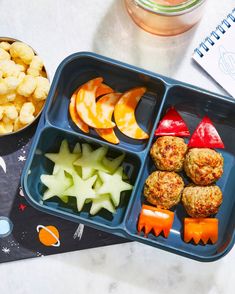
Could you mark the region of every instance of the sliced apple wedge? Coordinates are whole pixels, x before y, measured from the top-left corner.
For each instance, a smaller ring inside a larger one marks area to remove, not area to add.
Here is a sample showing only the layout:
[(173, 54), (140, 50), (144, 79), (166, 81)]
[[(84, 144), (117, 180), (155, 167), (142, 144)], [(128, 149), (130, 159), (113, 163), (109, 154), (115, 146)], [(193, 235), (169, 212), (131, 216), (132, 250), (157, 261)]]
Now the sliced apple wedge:
[(127, 136), (134, 139), (145, 139), (149, 138), (149, 136), (146, 132), (141, 129), (136, 120), (135, 115), (135, 110), (138, 103), (141, 98), (146, 91), (146, 87), (139, 87), (130, 90), (124, 93), (119, 100), (116, 105), (114, 111), (114, 116), (116, 124), (120, 131)]

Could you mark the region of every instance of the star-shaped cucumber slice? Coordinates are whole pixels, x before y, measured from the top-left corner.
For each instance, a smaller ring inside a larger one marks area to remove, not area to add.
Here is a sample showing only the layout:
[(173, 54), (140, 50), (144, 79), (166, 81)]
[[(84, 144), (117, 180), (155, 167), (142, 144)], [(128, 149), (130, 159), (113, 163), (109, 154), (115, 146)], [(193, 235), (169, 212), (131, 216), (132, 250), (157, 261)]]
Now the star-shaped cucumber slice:
[(108, 170), (104, 165), (102, 161), (109, 149), (105, 147), (101, 147), (95, 150), (94, 150), (87, 144), (82, 144), (82, 153), (81, 157), (77, 159), (74, 163), (75, 166), (81, 166), (82, 168), (82, 177), (83, 179), (87, 179), (93, 175), (96, 170), (107, 172), (108, 172)]
[(64, 193), (72, 184), (73, 183), (71, 178), (66, 176), (65, 175), (64, 170), (60, 169), (59, 169), (57, 173), (52, 175), (41, 175), (41, 182), (48, 188), (45, 192), (43, 196), (43, 200), (47, 200), (55, 196), (56, 196), (60, 198), (61, 196), (63, 200), (64, 195), (68, 195)]
[(109, 172), (109, 173), (113, 174), (121, 164), (125, 156), (125, 154), (123, 154), (113, 159), (111, 159), (111, 160), (105, 157), (104, 156), (103, 163), (105, 167)]
[(121, 192), (129, 190), (132, 190), (133, 186), (126, 182), (122, 180), (123, 172), (123, 168), (119, 167), (116, 172), (112, 175), (106, 173), (102, 171), (99, 171), (98, 174), (100, 178), (103, 183), (101, 187), (96, 191), (97, 195), (107, 194), (111, 194), (110, 195), (115, 207), (117, 207), (118, 206), (120, 202)]
[(81, 152), (81, 148), (80, 143), (76, 143), (74, 147), (73, 152), (75, 154), (79, 154), (80, 156)]
[(116, 211), (112, 202), (110, 198), (109, 194), (103, 194), (96, 198), (92, 199), (92, 204), (90, 210), (90, 214), (93, 215), (97, 214), (101, 209), (105, 209), (112, 213), (116, 213), (114, 212)]
[(88, 179), (84, 180), (78, 175), (75, 173), (72, 174), (74, 184), (69, 188), (65, 191), (64, 195), (75, 197), (77, 201), (77, 207), (78, 211), (81, 211), (84, 205), (86, 200), (95, 198), (96, 197), (96, 193), (94, 189), (92, 188), (97, 178), (97, 174), (92, 177)]
[(59, 169), (61, 169), (69, 173), (72, 173), (74, 170), (73, 163), (77, 160), (80, 155), (81, 154), (75, 153), (70, 153), (70, 152), (67, 140), (63, 140), (61, 143), (60, 149), (58, 153), (46, 153), (45, 156), (53, 162), (55, 163), (53, 171), (53, 174), (57, 173)]

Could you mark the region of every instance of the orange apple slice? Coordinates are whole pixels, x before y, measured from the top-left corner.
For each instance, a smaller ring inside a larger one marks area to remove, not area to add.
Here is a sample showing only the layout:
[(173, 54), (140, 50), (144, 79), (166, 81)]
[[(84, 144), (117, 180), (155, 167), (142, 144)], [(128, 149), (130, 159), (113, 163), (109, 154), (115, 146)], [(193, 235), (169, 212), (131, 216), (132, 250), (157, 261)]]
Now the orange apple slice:
[[(76, 99), (76, 95), (83, 85), (82, 85), (74, 92), (70, 100), (69, 111), (72, 120), (76, 125), (76, 126), (84, 132), (87, 133), (89, 133), (89, 127), (81, 118), (78, 114), (76, 110), (76, 102), (75, 104)], [(103, 83), (101, 83), (96, 92), (96, 98), (98, 98), (100, 96), (113, 92), (113, 89), (107, 85)]]
[[(121, 96), (121, 94), (119, 93), (111, 93), (103, 96), (99, 99), (96, 105), (97, 107), (97, 113), (103, 114), (102, 115), (102, 117), (108, 120), (112, 120), (112, 117), (116, 103), (117, 103)], [(114, 144), (118, 144), (119, 140), (116, 135), (112, 127), (108, 129), (95, 129), (98, 134), (105, 140), (109, 142)]]
[(119, 100), (116, 105), (114, 111), (114, 116), (116, 124), (120, 131), (127, 136), (134, 139), (145, 139), (149, 138), (149, 135), (140, 128), (136, 120), (135, 115), (135, 110), (138, 103), (142, 96), (146, 91), (146, 87), (139, 87), (130, 90), (124, 93)]
[(78, 114), (85, 123), (91, 127), (98, 128), (111, 128), (115, 126), (115, 124), (110, 120), (103, 118), (102, 113), (100, 113), (96, 106), (96, 92), (98, 88), (101, 84), (103, 80), (102, 78), (98, 78), (91, 80), (84, 84), (78, 92), (77, 94), (76, 101), (76, 109)]

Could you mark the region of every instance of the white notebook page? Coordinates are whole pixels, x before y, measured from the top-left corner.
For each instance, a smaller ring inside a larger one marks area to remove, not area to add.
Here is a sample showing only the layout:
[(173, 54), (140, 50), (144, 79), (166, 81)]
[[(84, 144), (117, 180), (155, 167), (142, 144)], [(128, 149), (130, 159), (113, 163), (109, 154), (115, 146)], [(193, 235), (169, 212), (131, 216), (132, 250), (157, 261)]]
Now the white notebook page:
[[(207, 72), (210, 76), (214, 78), (226, 91), (235, 98), (235, 13), (233, 10), (232, 18), (229, 17), (223, 21), (223, 23), (220, 27), (220, 29), (225, 32), (223, 33), (218, 29), (203, 43), (194, 51), (193, 57)], [(216, 39), (215, 35), (219, 36), (219, 39)], [(232, 19), (234, 16), (234, 21)]]

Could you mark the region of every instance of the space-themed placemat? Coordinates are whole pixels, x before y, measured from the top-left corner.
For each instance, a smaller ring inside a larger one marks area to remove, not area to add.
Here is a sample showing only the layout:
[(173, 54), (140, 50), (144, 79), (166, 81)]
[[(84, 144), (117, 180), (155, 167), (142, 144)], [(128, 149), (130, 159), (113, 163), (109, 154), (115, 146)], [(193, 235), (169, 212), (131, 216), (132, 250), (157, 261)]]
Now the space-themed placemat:
[(0, 137), (0, 263), (9, 261), (54, 254), (89, 248), (127, 242), (128, 240), (78, 224), (67, 221), (38, 211), (29, 205), (24, 197), (20, 184), (20, 177), (27, 155), (36, 126), (35, 125), (18, 134), (13, 136)]

